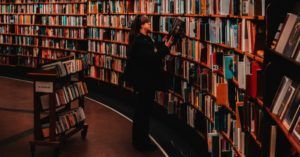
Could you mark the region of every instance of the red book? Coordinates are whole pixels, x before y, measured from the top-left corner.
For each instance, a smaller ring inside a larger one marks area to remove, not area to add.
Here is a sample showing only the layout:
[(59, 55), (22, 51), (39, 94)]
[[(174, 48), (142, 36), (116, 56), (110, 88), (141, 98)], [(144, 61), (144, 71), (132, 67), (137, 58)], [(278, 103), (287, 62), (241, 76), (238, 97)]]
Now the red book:
[(246, 94), (249, 96), (253, 96), (254, 92), (253, 93), (254, 87), (252, 80), (253, 75), (251, 74), (247, 74), (246, 77)]
[(216, 103), (219, 105), (223, 105), (228, 106), (229, 102), (228, 97), (228, 87), (227, 83), (220, 83), (218, 84), (217, 85), (217, 93), (216, 98), (217, 96)]
[(250, 88), (253, 88), (249, 94), (251, 97), (256, 98), (257, 96), (257, 72), (261, 70), (261, 66), (255, 61), (252, 61), (251, 66), (251, 75), (252, 73), (251, 81), (251, 85), (252, 87)]

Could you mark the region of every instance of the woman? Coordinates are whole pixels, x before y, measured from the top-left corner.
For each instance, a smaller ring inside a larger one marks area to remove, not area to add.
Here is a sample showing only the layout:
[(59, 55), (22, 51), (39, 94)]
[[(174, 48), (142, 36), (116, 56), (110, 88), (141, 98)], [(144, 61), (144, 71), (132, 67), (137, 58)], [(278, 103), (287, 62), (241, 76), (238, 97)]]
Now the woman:
[(149, 35), (151, 29), (151, 25), (150, 21), (147, 16), (142, 15), (138, 15), (133, 22), (131, 26), (131, 31), (129, 37), (129, 43), (127, 51), (127, 55), (128, 59), (124, 74), (124, 80), (133, 86), (134, 89), (137, 96), (138, 102), (135, 107), (135, 111), (133, 120), (132, 135), (132, 143), (135, 148), (142, 151), (153, 150), (156, 148), (151, 142), (148, 135), (149, 129), (149, 124), (150, 112), (152, 108), (155, 94), (155, 91), (162, 88), (165, 84), (163, 80), (165, 80), (163, 73), (163, 65), (162, 60), (169, 52), (170, 43), (159, 43), (155, 44)]

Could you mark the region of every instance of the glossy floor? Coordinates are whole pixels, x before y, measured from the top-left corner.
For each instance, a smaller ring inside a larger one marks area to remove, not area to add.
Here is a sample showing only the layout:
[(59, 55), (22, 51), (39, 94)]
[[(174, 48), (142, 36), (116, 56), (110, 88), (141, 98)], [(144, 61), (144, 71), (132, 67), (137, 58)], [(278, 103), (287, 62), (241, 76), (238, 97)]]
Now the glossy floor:
[[(60, 157), (65, 157), (69, 156), (78, 157), (120, 157), (118, 156), (127, 157), (163, 157), (163, 153), (158, 150), (154, 152), (144, 153), (139, 152), (132, 147), (131, 142), (131, 122), (123, 117), (99, 104), (89, 100), (86, 100), (86, 110), (87, 122), (89, 125), (88, 135), (86, 140), (82, 140), (79, 133), (72, 137), (63, 145), (60, 153)], [(28, 142), (33, 139), (33, 93), (33, 84), (18, 81), (0, 77), (0, 151), (1, 157), (27, 157), (31, 156)], [(37, 147), (36, 152), (36, 157), (48, 157), (52, 156), (53, 150), (46, 147)]]

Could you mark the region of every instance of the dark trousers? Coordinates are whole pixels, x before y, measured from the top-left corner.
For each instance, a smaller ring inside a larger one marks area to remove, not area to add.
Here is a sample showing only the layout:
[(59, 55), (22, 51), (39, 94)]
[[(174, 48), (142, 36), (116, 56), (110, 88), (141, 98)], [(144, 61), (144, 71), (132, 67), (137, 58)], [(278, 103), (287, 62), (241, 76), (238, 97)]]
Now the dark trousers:
[(149, 128), (150, 116), (152, 109), (154, 101), (154, 98), (155, 92), (150, 90), (145, 90), (137, 93), (137, 102), (135, 105), (135, 109), (133, 121), (132, 134), (132, 140), (133, 144), (137, 145), (141, 145), (149, 143), (150, 141), (149, 136), (148, 138)]

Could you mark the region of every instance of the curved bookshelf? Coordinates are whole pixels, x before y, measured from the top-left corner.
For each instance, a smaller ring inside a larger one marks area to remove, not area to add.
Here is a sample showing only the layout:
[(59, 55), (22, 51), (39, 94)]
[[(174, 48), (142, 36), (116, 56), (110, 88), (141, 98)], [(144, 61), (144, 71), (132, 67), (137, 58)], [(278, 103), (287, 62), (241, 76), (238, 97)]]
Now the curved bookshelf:
[[(33, 35), (23, 34), (14, 34), (4, 33), (0, 35), (8, 35), (13, 36), (15, 35), (31, 37), (37, 37), (42, 40), (44, 39), (63, 40), (85, 42), (88, 44), (96, 44), (95, 48), (77, 50), (79, 49), (65, 49), (61, 47), (55, 47), (37, 46), (33, 47), (24, 45), (24, 47), (38, 48), (41, 50), (65, 51), (87, 56), (86, 60), (95, 64), (90, 65), (89, 70), (86, 77), (92, 79), (106, 83), (110, 85), (120, 86), (125, 89), (129, 88), (120, 84), (119, 83), (119, 74), (123, 72), (104, 66), (97, 66), (94, 62), (94, 57), (98, 55), (109, 56), (115, 59), (126, 61), (126, 51), (120, 53), (120, 55), (112, 53), (115, 45), (120, 46), (128, 46), (127, 42), (114, 40), (113, 35), (109, 36), (111, 40), (101, 38), (104, 34), (94, 36), (89, 34), (89, 29), (95, 29), (112, 30), (123, 31), (122, 33), (130, 31), (130, 28), (127, 28), (130, 23), (130, 17), (141, 14), (151, 17), (172, 17), (170, 18), (182, 17), (188, 19), (215, 20), (236, 21), (231, 24), (237, 25), (242, 21), (248, 21), (260, 25), (266, 20), (264, 16), (257, 15), (253, 16), (241, 15), (234, 15), (231, 12), (227, 15), (222, 15), (218, 13), (207, 13), (203, 14), (189, 13), (171, 13), (174, 11), (160, 13), (143, 11), (131, 11), (135, 8), (130, 8), (121, 13), (117, 5), (115, 8), (108, 12), (101, 13), (106, 6), (99, 10), (98, 6), (98, 2), (104, 2), (106, 1), (90, 0), (85, 0), (83, 1), (71, 2), (67, 1), (57, 2), (52, 1), (42, 2), (32, 2), (28, 1), (26, 5), (40, 5), (55, 4), (59, 5), (70, 4), (85, 4), (85, 13), (83, 14), (75, 12), (66, 14), (63, 12), (50, 13), (46, 11), (45, 13), (33, 13), (34, 11), (27, 13), (19, 13), (15, 12), (7, 13), (0, 13), (0, 16), (13, 15), (17, 16), (22, 15), (53, 16), (55, 17), (66, 16), (82, 17), (87, 19), (85, 24), (79, 25), (63, 25), (55, 24), (51, 25), (26, 23), (18, 23), (14, 24), (10, 23), (0, 23), (0, 26), (30, 26), (50, 28), (73, 29), (84, 29), (84, 37), (80, 38), (72, 38), (61, 36), (55, 36), (32, 34)], [(225, 71), (213, 71), (211, 53), (218, 50), (225, 54), (232, 54), (237, 59), (239, 59), (243, 56), (260, 64), (264, 64), (264, 57), (255, 50), (252, 52), (242, 51), (240, 48), (229, 46), (234, 44), (225, 45), (219, 39), (217, 43), (206, 40), (186, 35), (186, 39), (193, 42), (197, 42), (211, 48), (211, 50), (207, 50), (207, 56), (200, 56), (197, 60), (187, 53), (187, 55), (181, 54), (179, 55), (172, 51), (170, 56), (176, 57), (187, 62), (187, 64), (192, 63), (200, 67), (201, 71), (204, 69), (208, 69), (210, 74), (215, 76), (217, 80), (214, 85), (221, 83), (226, 83), (225, 79)], [(193, 87), (197, 93), (198, 92), (209, 98), (214, 103), (218, 98), (213, 94), (216, 91), (210, 92), (201, 90), (201, 88), (199, 84), (189, 82), (189, 76), (176, 74), (168, 72), (174, 77), (178, 78), (182, 81), (187, 82), (188, 88)], [(119, 24), (113, 25), (111, 22), (116, 19), (107, 18), (110, 20), (99, 19), (87, 22), (89, 19), (98, 18), (98, 15), (117, 16), (124, 15), (126, 24), (122, 23), (123, 27), (115, 27), (118, 26), (122, 26)], [(184, 102), (197, 111), (201, 113), (214, 129), (214, 119), (198, 108), (197, 105), (194, 105), (189, 102)], [(232, 147), (232, 149), (239, 157), (244, 155), (234, 146), (232, 140), (223, 132), (220, 133)], [(237, 110), (225, 105), (218, 106), (225, 109), (230, 115), (237, 115)], [(167, 92), (183, 101), (185, 98), (183, 93), (177, 93), (171, 89)], [(237, 88), (239, 93), (246, 93), (246, 90), (240, 88), (242, 82), (234, 81), (235, 88)], [(152, 36), (161, 36), (166, 35), (169, 33), (157, 31), (152, 31)], [(97, 68), (103, 70), (103, 76), (100, 76), (100, 73), (91, 74), (92, 68)], [(25, 5), (21, 3), (7, 3), (3, 2), (2, 5)], [(263, 100), (257, 99), (254, 100), (259, 106), (263, 106)], [(107, 81), (106, 75), (117, 77)], [(107, 22), (103, 25), (97, 24), (100, 20)], [(207, 62), (205, 62), (199, 58), (206, 57)], [(97, 9), (90, 7), (95, 4), (97, 5)], [(212, 109), (213, 114), (215, 114), (214, 107), (213, 105)], [(11, 44), (7, 44), (7, 46), (18, 46)], [(108, 48), (110, 52), (106, 52), (106, 48), (107, 45)], [(252, 139), (256, 139), (256, 137), (251, 134)], [(201, 52), (195, 52), (201, 54), (203, 50), (198, 50)], [(242, 30), (241, 26), (237, 26), (238, 28)], [(99, 47), (105, 47), (105, 48), (101, 49)], [(256, 141), (259, 146), (259, 141)], [(234, 65), (237, 63), (236, 59)], [(167, 25), (163, 24), (162, 27)], [(196, 12), (194, 10), (190, 12)], [(202, 133), (207, 134), (208, 132)]]
[(267, 113), (280, 129), (284, 134), (286, 138), (291, 144), (294, 149), (299, 153), (300, 153), (300, 142), (288, 131), (282, 123), (282, 121), (270, 111), (271, 110), (267, 108), (265, 109)]
[(234, 151), (239, 157), (243, 157), (243, 156), (239, 150), (238, 151), (238, 147), (237, 149), (233, 142), (230, 138), (229, 136), (228, 138), (228, 136), (225, 132), (221, 131), (220, 133), (230, 144)]

